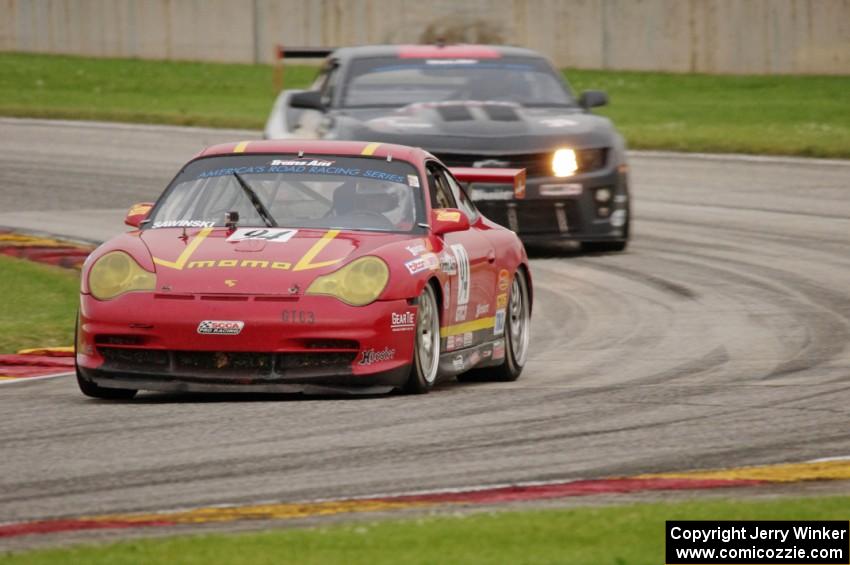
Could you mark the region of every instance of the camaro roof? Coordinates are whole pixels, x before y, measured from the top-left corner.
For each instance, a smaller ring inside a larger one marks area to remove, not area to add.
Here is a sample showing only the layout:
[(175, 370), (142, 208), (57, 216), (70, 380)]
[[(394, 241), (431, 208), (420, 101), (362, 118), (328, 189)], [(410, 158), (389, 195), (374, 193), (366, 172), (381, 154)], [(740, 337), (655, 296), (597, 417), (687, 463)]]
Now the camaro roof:
[(258, 140), (252, 141), (231, 142), (208, 147), (196, 156), (202, 157), (232, 154), (297, 154), (302, 151), (310, 155), (323, 154), (332, 155), (386, 157), (390, 155), (395, 159), (411, 162), (420, 162), (430, 155), (422, 149), (401, 145), (360, 141), (287, 140)]
[(343, 47), (335, 50), (331, 56), (336, 59), (345, 59), (369, 57), (427, 58), (451, 58), (496, 59), (508, 56), (525, 56), (542, 58), (541, 54), (529, 49), (507, 46), (468, 44), (449, 44), (445, 45), (378, 45)]

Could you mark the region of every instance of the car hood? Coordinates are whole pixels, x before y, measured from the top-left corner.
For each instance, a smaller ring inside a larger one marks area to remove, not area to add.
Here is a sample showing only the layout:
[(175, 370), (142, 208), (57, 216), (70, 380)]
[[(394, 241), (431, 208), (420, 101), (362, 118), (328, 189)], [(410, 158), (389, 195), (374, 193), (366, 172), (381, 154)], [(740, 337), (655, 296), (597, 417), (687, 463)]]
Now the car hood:
[[(411, 236), (403, 234), (306, 229), (244, 228), (235, 231), (224, 228), (183, 229), (178, 228), (145, 229), (140, 236), (153, 257), (157, 275), (157, 292), (173, 293), (301, 295), (317, 276), (336, 270), (355, 258), (368, 254), (389, 243), (408, 240)], [(274, 239), (262, 239), (276, 235)]]
[(578, 108), (529, 108), (512, 103), (463, 101), (438, 103), (419, 103), (396, 109), (379, 109), (343, 110), (336, 115), (337, 135), (344, 139), (366, 139), (384, 142), (420, 146), (434, 153), (461, 153), (500, 154), (507, 152), (528, 152), (547, 151), (564, 144), (575, 148), (612, 146), (615, 130), (607, 118), (587, 113)]

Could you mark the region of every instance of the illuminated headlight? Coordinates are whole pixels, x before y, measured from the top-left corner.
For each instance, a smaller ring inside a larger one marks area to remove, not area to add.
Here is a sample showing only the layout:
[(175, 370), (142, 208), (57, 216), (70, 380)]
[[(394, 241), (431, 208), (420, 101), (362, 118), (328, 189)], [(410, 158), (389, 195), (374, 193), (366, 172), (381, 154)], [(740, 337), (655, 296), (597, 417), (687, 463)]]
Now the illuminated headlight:
[(606, 203), (610, 201), (612, 196), (611, 190), (607, 188), (600, 188), (595, 191), (595, 198), (597, 202), (602, 203)]
[(552, 160), (552, 171), (556, 177), (565, 177), (573, 175), (578, 169), (578, 165), (575, 151), (571, 149), (559, 149), (555, 151)]
[(308, 287), (306, 294), (315, 295), (327, 295), (332, 296), (352, 306), (364, 306), (376, 300), (386, 286), (389, 278), (389, 270), (385, 262), (376, 257), (363, 257), (352, 262), (340, 269), (332, 273), (318, 277)]
[(99, 300), (108, 300), (130, 291), (153, 291), (156, 287), (156, 274), (143, 269), (128, 253), (118, 251), (108, 252), (97, 260), (89, 271), (88, 284), (91, 294)]

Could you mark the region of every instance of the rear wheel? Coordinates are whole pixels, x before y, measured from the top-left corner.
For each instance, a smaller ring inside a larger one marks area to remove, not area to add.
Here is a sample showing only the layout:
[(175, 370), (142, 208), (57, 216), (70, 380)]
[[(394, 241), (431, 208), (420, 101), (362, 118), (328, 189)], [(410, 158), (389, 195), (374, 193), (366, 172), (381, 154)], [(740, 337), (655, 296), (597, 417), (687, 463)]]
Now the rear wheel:
[(433, 287), (428, 283), (419, 297), (416, 328), (414, 338), (414, 359), (405, 389), (409, 393), (420, 394), (427, 393), (433, 386), (436, 380), (439, 363), (440, 347), (439, 318), (439, 307)]
[(527, 282), (522, 271), (518, 270), (515, 274), (510, 291), (506, 316), (504, 336), (505, 344), (505, 357), (501, 365), (473, 370), (458, 376), (459, 381), (495, 381), (508, 382), (517, 380), (521, 374), (526, 361), (530, 339), (530, 305)]

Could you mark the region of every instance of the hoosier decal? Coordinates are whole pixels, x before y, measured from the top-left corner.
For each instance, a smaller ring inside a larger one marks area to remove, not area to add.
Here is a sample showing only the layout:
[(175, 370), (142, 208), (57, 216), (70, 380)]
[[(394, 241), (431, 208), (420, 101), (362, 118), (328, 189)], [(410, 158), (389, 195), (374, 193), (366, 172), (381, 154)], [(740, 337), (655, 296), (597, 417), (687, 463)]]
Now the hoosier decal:
[(372, 348), (363, 351), (361, 355), (361, 359), (358, 364), (362, 366), (367, 366), (375, 363), (394, 360), (395, 350), (386, 346), (383, 350), (376, 351)]

